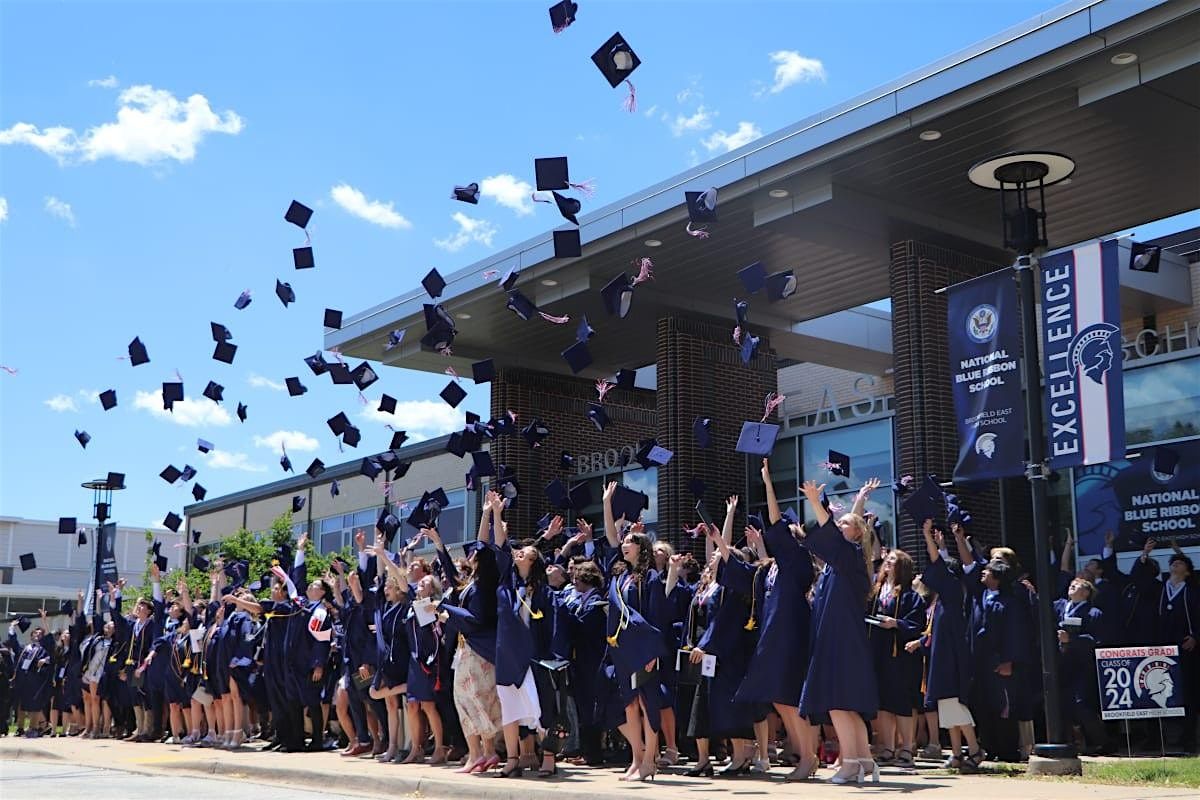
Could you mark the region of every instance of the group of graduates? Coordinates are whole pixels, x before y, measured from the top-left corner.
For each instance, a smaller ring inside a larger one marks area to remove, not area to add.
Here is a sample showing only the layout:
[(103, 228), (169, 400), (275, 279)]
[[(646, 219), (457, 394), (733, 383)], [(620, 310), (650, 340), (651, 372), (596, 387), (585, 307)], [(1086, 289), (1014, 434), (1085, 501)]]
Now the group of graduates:
[[(488, 492), (477, 534), (457, 560), (446, 549), (433, 523), (393, 553), (386, 523), (371, 543), (357, 535), (357, 564), (337, 561), (324, 576), (308, 576), (305, 535), (278, 562), (257, 598), (238, 566), (214, 561), (208, 599), (192, 598), (184, 581), (164, 594), (157, 567), (152, 568), (152, 594), (123, 607), (122, 584), (107, 587), (109, 614), (85, 616), (82, 592), (69, 612), (70, 628), (52, 634), (45, 616), (22, 646), (15, 621), (0, 655), (2, 728), (14, 707), (18, 732), (72, 735), (236, 749), (257, 736), (269, 751), (325, 751), (389, 762), (444, 764), (463, 773), (553, 778), (564, 764), (595, 767), (623, 758), (622, 781), (652, 781), (662, 767), (697, 778), (769, 773), (773, 761), (791, 766), (786, 781), (812, 780), (827, 764), (832, 783), (878, 782), (881, 766), (912, 767), (917, 757), (942, 760), (947, 768), (971, 772), (987, 757), (1019, 759), (1030, 753), (1040, 695), (1034, 588), (1006, 547), (982, 554), (960, 522), (943, 527), (924, 519), (925, 567), (919, 574), (912, 554), (882, 547), (866, 502), (880, 482), (867, 481), (848, 510), (830, 502), (812, 480), (802, 485), (809, 521), (781, 509), (764, 459), (765, 515), (751, 515), (735, 538), (738, 497), (729, 497), (722, 526), (702, 519), (691, 535), (704, 540), (704, 561), (678, 553), (614, 511), (617, 483), (605, 487), (602, 536), (581, 518), (572, 529), (556, 516), (530, 538), (507, 529), (504, 498)], [(1063, 710), (1090, 751), (1107, 748), (1109, 732), (1100, 721), (1092, 652), (1099, 644), (1180, 644), (1188, 715), (1177, 735), (1188, 748), (1196, 710), (1197, 651), (1193, 624), (1200, 612), (1189, 559), (1177, 550), (1163, 579), (1149, 543), (1129, 575), (1119, 572), (1111, 549), (1075, 573), (1064, 551), (1056, 605)], [(434, 562), (414, 554), (422, 539), (434, 545)]]

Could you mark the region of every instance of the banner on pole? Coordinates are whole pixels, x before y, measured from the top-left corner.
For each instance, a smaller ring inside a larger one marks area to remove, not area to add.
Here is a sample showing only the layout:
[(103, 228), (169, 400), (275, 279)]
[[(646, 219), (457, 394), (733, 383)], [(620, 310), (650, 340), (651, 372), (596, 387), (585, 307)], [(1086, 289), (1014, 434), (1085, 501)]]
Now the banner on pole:
[(1041, 308), (1045, 411), (1048, 439), (1049, 466), (1056, 469), (1102, 463), (1121, 458), (1125, 452), (1125, 430), (1122, 375), (1118, 247), (1117, 240), (1092, 243), (1041, 258)]
[(958, 456), (954, 474), (954, 481), (980, 480), (1021, 475), (1025, 470), (1025, 417), (1021, 393), (1019, 308), (1012, 270), (1007, 269), (948, 287), (948, 347), (953, 387), (953, 397), (958, 437)]
[(98, 546), (102, 548), (101, 557), (101, 570), (102, 580), (106, 583), (116, 584), (119, 576), (115, 556), (115, 542), (117, 527), (115, 523), (106, 523), (99, 528), (98, 535)]
[(1183, 686), (1179, 662), (1179, 646), (1142, 646), (1095, 649), (1095, 655), (1100, 697), (1100, 706), (1103, 720), (1184, 717)]

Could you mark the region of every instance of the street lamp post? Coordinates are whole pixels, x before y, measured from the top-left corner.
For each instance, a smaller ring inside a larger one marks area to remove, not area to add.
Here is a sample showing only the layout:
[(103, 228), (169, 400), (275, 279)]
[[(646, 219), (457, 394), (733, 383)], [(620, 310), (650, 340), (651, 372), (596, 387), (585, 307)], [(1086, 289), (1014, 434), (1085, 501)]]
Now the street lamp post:
[(116, 473), (111, 473), (108, 477), (85, 482), (80, 486), (93, 492), (93, 514), (98, 523), (94, 541), (94, 555), (92, 583), (93, 594), (86, 599), (86, 605), (90, 606), (94, 599), (94, 591), (102, 586), (103, 575), (104, 541), (105, 537), (104, 526), (111, 515), (112, 505), (112, 492), (125, 489), (123, 479)]
[(1079, 774), (1082, 769), (1073, 746), (1067, 742), (1063, 727), (1058, 676), (1056, 625), (1051, 589), (1053, 582), (1047, 533), (1047, 470), (1042, 408), (1040, 358), (1036, 312), (1035, 271), (1038, 253), (1046, 248), (1044, 188), (1070, 178), (1076, 164), (1062, 154), (1043, 152), (1018, 152), (994, 157), (973, 166), (968, 173), (969, 180), (979, 187), (1000, 191), (1004, 245), (1018, 254), (1013, 266), (1017, 278), (1020, 303), (1028, 454), (1026, 476), (1030, 484), (1038, 593), (1037, 620), (1047, 742), (1036, 744), (1030, 764), (1030, 773)]

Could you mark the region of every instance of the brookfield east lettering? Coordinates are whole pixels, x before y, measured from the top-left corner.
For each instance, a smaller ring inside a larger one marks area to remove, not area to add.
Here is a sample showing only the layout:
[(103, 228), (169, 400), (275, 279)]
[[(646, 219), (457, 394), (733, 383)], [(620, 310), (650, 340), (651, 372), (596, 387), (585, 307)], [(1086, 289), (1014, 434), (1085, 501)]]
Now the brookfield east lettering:
[(1051, 426), (1051, 453), (1056, 457), (1078, 453), (1080, 448), (1079, 419), (1076, 382), (1072, 374), (1069, 356), (1069, 346), (1075, 333), (1073, 304), (1071, 300), (1072, 286), (1072, 265), (1065, 263), (1060, 266), (1043, 272), (1043, 290), (1045, 358), (1047, 367), (1045, 378), (1049, 400), (1048, 409)]

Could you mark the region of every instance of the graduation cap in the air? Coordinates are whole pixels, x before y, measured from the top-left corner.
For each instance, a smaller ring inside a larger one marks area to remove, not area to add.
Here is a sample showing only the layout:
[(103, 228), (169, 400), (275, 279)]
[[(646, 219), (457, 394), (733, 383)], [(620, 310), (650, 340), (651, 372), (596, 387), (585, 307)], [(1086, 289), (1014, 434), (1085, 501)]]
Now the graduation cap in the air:
[(382, 471), (382, 467), (376, 459), (370, 457), (361, 460), (359, 473), (373, 481)]
[(937, 519), (939, 507), (944, 501), (943, 497), (944, 493), (932, 476), (927, 476), (921, 486), (909, 492), (907, 496), (901, 501), (901, 506), (912, 518), (917, 525), (921, 527), (926, 519)]
[(615, 489), (611, 502), (613, 515), (615, 519), (625, 518), (626, 522), (631, 523), (636, 522), (642, 511), (649, 508), (649, 498), (645, 494), (630, 489), (622, 485), (618, 485)]
[(160, 477), (168, 483), (173, 484), (178, 481), (182, 473), (172, 465), (169, 465), (160, 472)]
[(644, 469), (648, 469), (652, 466), (666, 466), (673, 456), (673, 452), (659, 446), (655, 439), (650, 439), (642, 442), (634, 458)]
[(766, 285), (768, 297), (771, 302), (775, 302), (786, 299), (794, 295), (797, 289), (796, 280), (792, 270), (784, 270), (769, 275), (766, 280)]
[(438, 395), (452, 408), (456, 408), (467, 396), (467, 392), (461, 387), (457, 381), (451, 380)]
[(293, 200), (289, 206), (285, 214), (285, 220), (293, 224), (302, 229), (306, 229), (313, 213), (311, 209), (295, 200)]
[(75, 601), (67, 599), (60, 602), (59, 609), (62, 614), (69, 617), (74, 615), (75, 609)]
[(228, 364), (232, 364), (237, 352), (237, 346), (229, 342), (221, 341), (216, 343), (212, 357), (215, 360)]
[(110, 389), (100, 393), (99, 398), (102, 407), (105, 411), (110, 410), (118, 405), (117, 396), (115, 390)]
[(757, 261), (738, 271), (737, 276), (742, 284), (747, 293), (754, 294), (761, 290), (766, 285), (767, 279), (765, 267), (762, 262)]
[(641, 62), (626, 40), (617, 31), (592, 55), (592, 59), (612, 88), (616, 88), (634, 72)]
[(92, 437), (85, 431), (80, 430), (76, 430), (74, 434), (75, 437), (81, 446), (85, 449), (87, 445), (91, 440)]
[(610, 281), (601, 291), (602, 297), (606, 311), (610, 315), (624, 319), (629, 313), (633, 298), (634, 286), (626, 273), (621, 273)]
[(385, 543), (390, 545), (400, 527), (400, 520), (391, 512), (390, 508), (386, 507), (381, 511), (377, 521), (376, 526), (384, 535)]
[(828, 461), (831, 474), (840, 476), (847, 479), (850, 475), (851, 464), (849, 456), (834, 450), (828, 450)]
[(332, 383), (336, 385), (344, 385), (354, 383), (354, 378), (348, 365), (338, 362), (331, 363), (327, 362), (326, 369), (331, 378)]
[(182, 518), (181, 518), (173, 512), (169, 512), (163, 522), (163, 526), (177, 533), (182, 523)]
[(202, 531), (197, 529), (193, 529), (189, 532), (191, 533), (192, 544), (199, 544), (200, 539), (202, 535)]
[(249, 291), (243, 291), (235, 301), (234, 307), (238, 310), (243, 310), (253, 301)]
[(135, 337), (129, 344), (127, 349), (131, 365), (135, 367), (142, 364), (149, 363), (149, 359), (147, 349), (141, 341), (139, 337)]
[(340, 492), (340, 486), (338, 481), (335, 480), (330, 483), (330, 491), (331, 497), (335, 497), (339, 496)]
[(520, 269), (513, 267), (508, 269), (500, 280), (498, 281), (497, 286), (504, 291), (509, 291), (514, 288), (520, 276)]
[(236, 414), (241, 422), (245, 422), (247, 417), (247, 406), (239, 401)]
[(394, 414), (397, 407), (397, 399), (385, 393), (381, 395), (379, 406), (377, 410), (382, 413)]
[(944, 500), (946, 512), (947, 523), (951, 525), (957, 524), (964, 525), (968, 525), (972, 522), (972, 518), (970, 514), (959, 500), (956, 494), (948, 493), (944, 493)]
[(312, 246), (304, 246), (293, 248), (294, 269), (309, 269), (315, 266), (314, 254)]
[(1133, 242), (1131, 245), (1129, 269), (1135, 271), (1158, 273), (1160, 267), (1161, 249), (1160, 245), (1155, 245)]
[(535, 190), (540, 191), (569, 190), (573, 186), (569, 178), (569, 166), (567, 157), (549, 157), (547, 158), (536, 158), (534, 162), (535, 178)]
[(84, 546), (88, 544), (86, 533), (83, 529), (80, 529), (77, 534), (77, 547)]
[(1152, 467), (1152, 471), (1155, 477), (1167, 482), (1175, 477), (1180, 457), (1177, 451), (1169, 447), (1161, 446), (1155, 449)]
[(158, 568), (160, 573), (165, 574), (169, 568), (169, 557), (159, 554), (155, 556), (155, 563)]
[(114, 472), (108, 472), (106, 478), (106, 487), (112, 489), (125, 489), (125, 474)]
[(342, 327), (343, 312), (339, 310), (327, 308), (324, 310), (323, 321), (324, 328), (339, 329)]
[(209, 381), (202, 395), (216, 402), (219, 403), (223, 400), (223, 391), (224, 387), (212, 381)]
[(181, 472), (180, 478), (184, 483), (191, 481), (196, 476), (197, 472), (191, 465), (185, 465), (184, 469)]
[(747, 366), (756, 354), (760, 343), (760, 337), (754, 336), (745, 331), (742, 336), (739, 355), (743, 364)]
[(389, 332), (384, 347), (385, 351), (390, 350), (398, 346), (402, 343), (406, 330), (398, 329)]
[(18, 615), (15, 621), (20, 632), (24, 633), (28, 631), (31, 626), (31, 623), (29, 617), (24, 615)]
[(780, 431), (780, 426), (774, 423), (746, 421), (743, 425), (735, 448), (736, 452), (765, 457), (771, 454), (777, 437)]
[(592, 364), (593, 360), (586, 341), (577, 341), (561, 353), (562, 358), (566, 361), (573, 374), (577, 374)]
[(693, 477), (695, 478), (690, 479), (688, 485), (689, 490), (694, 497), (699, 500), (704, 496), (706, 489), (706, 485), (703, 480)]
[(573, 224), (578, 225), (577, 214), (582, 210), (582, 203), (577, 198), (571, 197), (552, 191), (551, 194), (554, 202), (561, 216)]
[(531, 447), (536, 447), (550, 435), (550, 428), (539, 418), (534, 418), (530, 423), (521, 430), (521, 435)]
[(342, 435), (342, 440), (343, 444), (356, 448), (361, 440), (361, 431), (356, 426), (350, 425), (346, 429)]
[(490, 382), (495, 378), (495, 368), (493, 360), (491, 358), (472, 363), (471, 367), (473, 379), (476, 385)]
[(285, 308), (291, 303), (296, 302), (296, 295), (289, 283), (282, 282), (277, 279), (275, 290), (277, 296)]
[(622, 368), (616, 373), (615, 380), (617, 388), (624, 389), (631, 389), (635, 388), (637, 370)]
[(487, 451), (479, 450), (471, 453), (473, 463), (472, 472), (477, 477), (487, 477), (495, 474), (495, 466), (491, 454)]
[(693, 435), (697, 446), (703, 449), (711, 446), (712, 418), (697, 417), (693, 423)]
[(69, 517), (60, 517), (58, 524), (58, 533), (63, 534), (74, 535), (77, 531), (77, 519)]
[(571, 470), (574, 466), (574, 458), (570, 452), (563, 450), (560, 456), (560, 467), (565, 470)]
[(319, 376), (325, 373), (329, 370), (330, 364), (326, 362), (321, 351), (317, 351), (312, 355), (304, 358), (304, 362), (310, 369), (315, 376)]
[(223, 571), (228, 579), (228, 585), (230, 589), (235, 589), (243, 586), (247, 579), (249, 574), (249, 562), (245, 560), (231, 560), (224, 565)]
[(441, 296), (447, 284), (435, 267), (422, 279), (421, 284), (431, 298), (435, 300)]
[(451, 197), (455, 200), (472, 204), (479, 204), (480, 188), (478, 183), (473, 182), (463, 186), (455, 186)]
[(202, 572), (207, 572), (210, 566), (210, 562), (209, 559), (202, 555), (197, 554), (193, 557), (192, 564), (193, 568)]
[(325, 465), (319, 458), (313, 460), (306, 471), (310, 478), (315, 479), (322, 473), (325, 471)]
[(173, 410), (173, 406), (174, 402), (182, 402), (184, 399), (184, 388), (182, 382), (163, 382), (162, 389), (163, 406), (165, 410)]
[(578, 8), (577, 4), (571, 0), (564, 0), (556, 3), (549, 8), (549, 14), (552, 25), (552, 29), (555, 33), (559, 33), (571, 25), (575, 20)]
[(399, 450), (407, 439), (408, 437), (406, 431), (395, 431), (393, 434), (389, 448), (391, 450)]
[[(571, 506), (566, 486), (560, 479), (554, 479), (547, 484), (544, 489), (544, 493), (552, 506), (558, 509), (569, 509)], [(539, 522), (539, 528), (544, 527)]]
[(222, 342), (232, 339), (232, 334), (227, 327), (222, 324), (214, 322), (210, 322), (210, 328), (212, 337), (214, 342)]
[(287, 377), (285, 382), (289, 395), (293, 397), (300, 396), (307, 392), (307, 388), (300, 381), (298, 377)]
[(467, 451), (463, 436), (461, 432), (452, 432), (448, 438), (445, 447), (446, 451), (462, 459), (466, 455)]
[(207, 491), (201, 484), (197, 483), (193, 485), (192, 491), (192, 495), (195, 501), (200, 502), (205, 498)]
[(701, 225), (716, 222), (718, 218), (717, 211), (717, 190), (714, 186), (702, 192), (692, 191), (685, 191), (685, 198), (690, 224)]
[(576, 258), (582, 255), (580, 232), (578, 229), (553, 230), (553, 245), (555, 258)]
[(598, 431), (604, 431), (610, 422), (608, 415), (602, 405), (598, 404), (590, 404), (587, 413), (587, 417), (595, 426)]
[(293, 513), (299, 513), (303, 508), (306, 502), (306, 498), (301, 495), (296, 495), (292, 497), (291, 506)]
[(735, 299), (734, 304), (735, 315), (738, 326), (745, 326), (748, 321), (749, 305), (747, 301)]
[(534, 303), (518, 290), (509, 291), (506, 307), (517, 315), (522, 320), (526, 321), (536, 314), (538, 309)]
[(586, 315), (582, 315), (576, 331), (576, 340), (582, 342), (589, 341), (595, 335), (596, 331), (589, 323)]
[(495, 482), (495, 489), (504, 499), (508, 507), (514, 507), (520, 494), (520, 485), (514, 470), (505, 465), (500, 465), (497, 472), (497, 478)]
[(288, 472), (293, 471), (293, 467), (288, 456), (284, 453), (280, 458), (280, 464), (283, 471)]
[(373, 369), (368, 362), (364, 361), (354, 368), (351, 373), (353, 381), (360, 391), (364, 391), (368, 387), (379, 380), (379, 376)]

